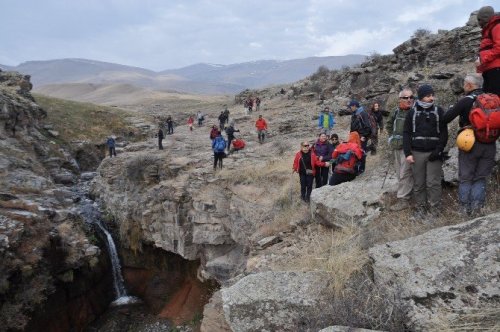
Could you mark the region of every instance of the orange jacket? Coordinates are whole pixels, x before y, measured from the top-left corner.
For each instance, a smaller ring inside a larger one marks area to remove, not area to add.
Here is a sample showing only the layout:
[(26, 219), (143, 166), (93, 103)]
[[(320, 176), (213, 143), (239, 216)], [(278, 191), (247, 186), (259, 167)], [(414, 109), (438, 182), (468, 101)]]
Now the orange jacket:
[(265, 120), (266, 119), (261, 118), (256, 121), (255, 125), (258, 130), (267, 130), (267, 124)]

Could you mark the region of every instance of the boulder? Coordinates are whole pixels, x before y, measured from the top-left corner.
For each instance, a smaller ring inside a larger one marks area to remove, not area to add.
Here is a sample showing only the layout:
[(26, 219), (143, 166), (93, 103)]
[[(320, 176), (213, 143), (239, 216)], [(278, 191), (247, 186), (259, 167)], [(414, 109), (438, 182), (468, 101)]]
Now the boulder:
[(321, 307), (325, 305), (326, 295), (329, 285), (330, 275), (325, 272), (265, 272), (246, 276), (230, 287), (222, 289), (223, 308), (226, 320), (233, 331), (300, 331), (310, 320), (314, 321), (321, 313)]
[[(364, 176), (359, 177), (352, 181), (335, 186), (326, 186), (313, 190), (311, 196), (311, 212), (314, 219), (327, 226), (338, 227), (342, 227), (350, 225), (354, 222), (361, 224), (368, 222), (378, 216), (381, 210), (384, 206), (384, 194), (391, 191), (394, 191), (397, 181), (394, 174), (389, 174), (384, 182), (383, 174), (374, 174), (368, 178)], [(383, 189), (382, 184), (385, 184)]]
[(211, 332), (215, 331), (220, 332), (232, 332), (225, 319), (224, 314), (222, 307), (222, 297), (220, 291), (215, 292), (210, 300), (210, 302), (205, 305), (203, 313), (203, 318), (200, 329), (201, 332)]
[(500, 212), (456, 225), (439, 228), (418, 236), (377, 246), (368, 251), (373, 263), (375, 283), (381, 285), (398, 289), (411, 308), (409, 315), (418, 330), (433, 330), (442, 320), (450, 322), (470, 310), (487, 311), (498, 310), (500, 303), (500, 267), (498, 263), (500, 236)]

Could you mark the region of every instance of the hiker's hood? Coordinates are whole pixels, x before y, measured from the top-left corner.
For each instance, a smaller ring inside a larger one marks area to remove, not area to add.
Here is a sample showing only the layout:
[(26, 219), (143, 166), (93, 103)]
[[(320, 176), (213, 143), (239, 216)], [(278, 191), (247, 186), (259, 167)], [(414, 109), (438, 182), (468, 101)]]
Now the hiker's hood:
[(350, 132), (348, 140), (348, 143), (354, 143), (358, 145), (359, 147), (361, 144), (360, 137), (358, 133), (359, 132)]

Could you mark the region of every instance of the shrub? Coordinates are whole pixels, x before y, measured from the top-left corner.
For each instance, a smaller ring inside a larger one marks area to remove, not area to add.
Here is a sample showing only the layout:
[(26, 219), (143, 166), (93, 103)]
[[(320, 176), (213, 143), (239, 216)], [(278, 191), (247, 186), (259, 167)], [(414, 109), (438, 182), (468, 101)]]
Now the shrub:
[(412, 36), (412, 38), (423, 38), (431, 35), (433, 33), (430, 30), (422, 28), (416, 29)]
[(310, 79), (314, 81), (324, 79), (328, 77), (330, 73), (330, 70), (325, 65), (321, 65), (314, 74), (311, 75)]

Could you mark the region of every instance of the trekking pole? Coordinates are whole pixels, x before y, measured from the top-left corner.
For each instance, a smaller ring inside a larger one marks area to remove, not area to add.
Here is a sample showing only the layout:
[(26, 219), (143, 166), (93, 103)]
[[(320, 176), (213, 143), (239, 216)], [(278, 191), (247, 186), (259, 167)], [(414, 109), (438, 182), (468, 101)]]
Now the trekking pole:
[(290, 189), (289, 193), (290, 197), (290, 204), (293, 204), (293, 197), (292, 193), (293, 185), (292, 187), (293, 176), (294, 172), (292, 170), (292, 173), (290, 175)]
[(385, 174), (381, 188), (382, 189), (383, 189), (387, 178), (390, 167), (391, 162), (389, 157), (388, 159), (388, 165), (387, 165)]

